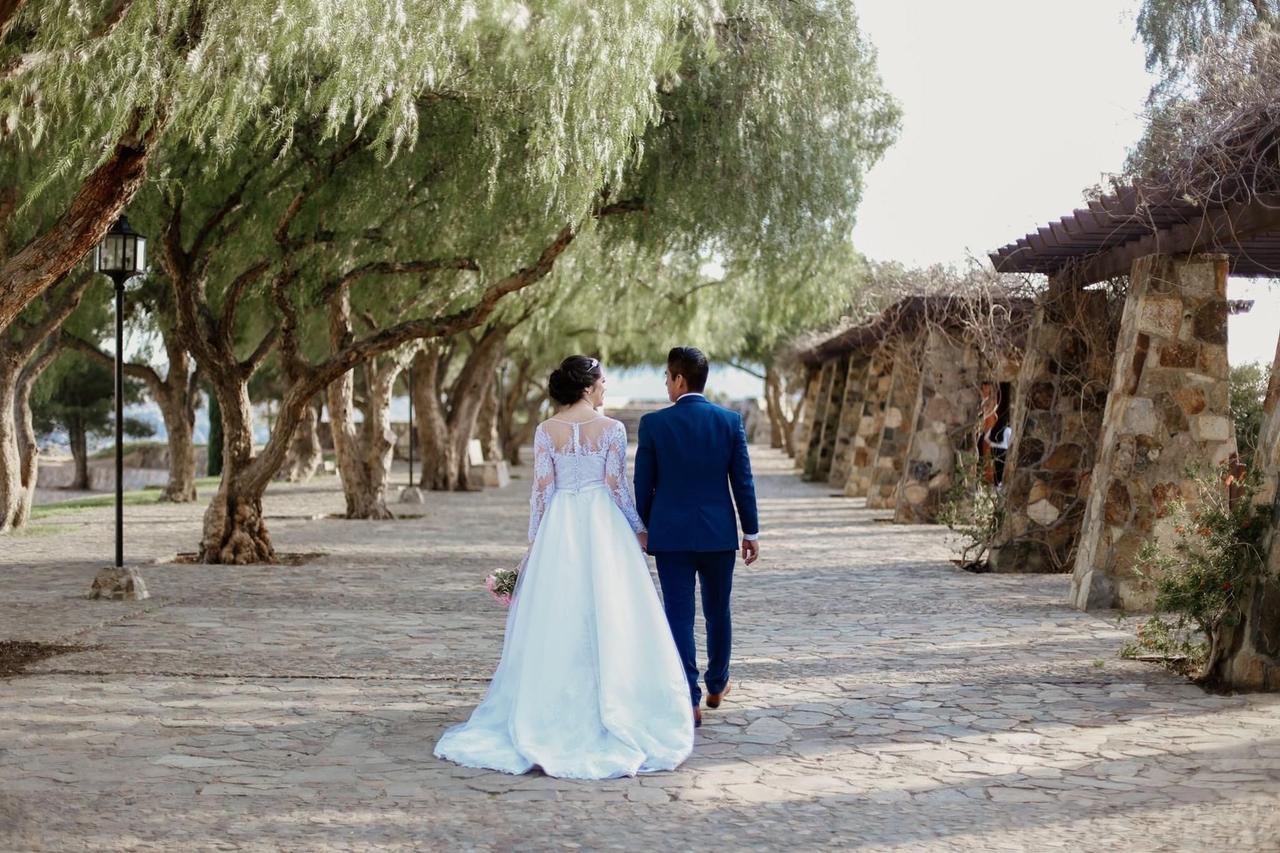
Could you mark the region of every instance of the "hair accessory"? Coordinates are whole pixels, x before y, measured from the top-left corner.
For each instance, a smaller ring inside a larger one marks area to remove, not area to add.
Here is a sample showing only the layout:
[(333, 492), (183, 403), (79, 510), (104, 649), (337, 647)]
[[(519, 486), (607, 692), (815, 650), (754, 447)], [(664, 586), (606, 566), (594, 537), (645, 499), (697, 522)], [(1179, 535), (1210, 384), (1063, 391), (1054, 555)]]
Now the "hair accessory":
[(590, 358), (590, 368), (588, 369), (593, 369), (597, 368), (600, 364), (598, 360), (594, 358)]

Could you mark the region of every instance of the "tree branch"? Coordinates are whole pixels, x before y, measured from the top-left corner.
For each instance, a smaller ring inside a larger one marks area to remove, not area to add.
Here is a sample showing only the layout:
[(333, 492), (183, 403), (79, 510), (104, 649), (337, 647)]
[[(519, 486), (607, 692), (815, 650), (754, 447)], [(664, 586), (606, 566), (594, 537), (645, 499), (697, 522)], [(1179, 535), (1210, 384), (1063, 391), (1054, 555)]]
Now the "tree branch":
[(270, 265), (268, 261), (262, 260), (240, 273), (230, 286), (223, 300), (220, 324), (224, 335), (230, 336), (234, 327), (235, 317), (239, 302), (247, 288), (262, 277)]
[(26, 4), (27, 0), (0, 0), (0, 44), (6, 39), (14, 26), (21, 11)]
[(0, 265), (0, 330), (6, 329), (20, 311), (37, 296), (72, 269), (102, 237), (140, 186), (152, 148), (167, 120), (168, 113), (162, 110), (145, 131), (141, 131), (144, 115), (140, 109), (118, 140), (113, 152), (81, 185), (61, 216), (47, 229)]
[(320, 293), (320, 300), (327, 302), (335, 293), (362, 278), (374, 275), (416, 274), (449, 269), (473, 271), (479, 271), (479, 266), (473, 259), (460, 257), (406, 262), (375, 262), (367, 263), (348, 271), (325, 286)]
[(252, 353), (244, 360), (239, 363), (239, 368), (245, 378), (251, 376), (274, 347), (279, 337), (279, 327), (274, 327), (266, 333)]
[(260, 161), (255, 167), (247, 169), (241, 180), (219, 208), (204, 222), (190, 250), (190, 254), (194, 257), (199, 258), (203, 257), (203, 251), (213, 232), (220, 227), (226, 218), (241, 208), (243, 204), (244, 194), (250, 182), (261, 172), (262, 165)]
[(31, 389), (37, 379), (52, 363), (60, 352), (62, 344), (60, 337), (55, 335), (46, 340), (39, 355), (23, 368), (16, 383), (16, 395), (18, 400), (29, 400)]
[[(0, 83), (20, 76), (56, 59), (65, 65), (71, 62), (83, 62), (89, 58), (102, 40), (110, 36), (127, 12), (134, 0), (117, 0), (103, 19), (73, 51), (34, 51), (16, 56), (0, 69)], [(25, 0), (0, 0), (0, 42), (7, 36), (13, 25), (17, 11), (25, 4)]]
[(311, 367), (301, 355), (301, 345), (298, 338), (299, 320), (296, 306), (290, 296), (288, 290), (294, 279), (294, 273), (287, 271), (283, 271), (274, 278), (271, 289), (273, 299), (283, 319), (279, 326), (281, 355), (286, 376), (292, 381), (299, 381)]
[[(60, 341), (69, 348), (81, 352), (99, 363), (114, 369), (115, 358), (92, 343), (70, 332), (62, 331), (60, 335)], [(122, 369), (125, 374), (144, 381), (152, 392), (153, 396), (163, 396), (165, 392), (164, 382), (156, 370), (149, 365), (125, 362)]]
[(728, 365), (759, 379), (764, 380), (766, 377), (764, 373), (759, 371), (754, 368), (732, 360), (726, 362)]
[(46, 299), (50, 303), (44, 317), (26, 328), (18, 345), (23, 352), (23, 357), (28, 357), (47, 339), (53, 337), (55, 333), (80, 304), (84, 293), (93, 280), (93, 273), (82, 269), (69, 283), (55, 285), (57, 292), (46, 292)]
[(348, 159), (359, 149), (360, 138), (358, 134), (331, 155), (324, 169), (313, 174), (313, 180), (303, 184), (296, 193), (284, 213), (278, 221), (273, 233), (274, 240), (283, 247), (288, 243), (288, 234), (292, 223), (313, 191), (334, 175), (340, 165)]

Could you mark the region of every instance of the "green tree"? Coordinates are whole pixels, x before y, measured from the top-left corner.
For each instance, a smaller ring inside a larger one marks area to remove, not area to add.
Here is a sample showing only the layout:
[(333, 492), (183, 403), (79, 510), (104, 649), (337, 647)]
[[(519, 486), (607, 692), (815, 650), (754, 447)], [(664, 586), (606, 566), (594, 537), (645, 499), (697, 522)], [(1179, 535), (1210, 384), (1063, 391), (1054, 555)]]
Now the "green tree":
[[(65, 430), (75, 463), (75, 476), (69, 488), (85, 490), (91, 487), (88, 466), (88, 441), (90, 437), (110, 434), (114, 427), (114, 376), (112, 370), (93, 359), (77, 352), (68, 351), (59, 356), (57, 361), (38, 381), (33, 400), (33, 409), (37, 430), (48, 432), (58, 429)], [(154, 434), (154, 429), (146, 422), (127, 416), (123, 424), (126, 436), (146, 437)], [(142, 383), (128, 378), (125, 383), (125, 403), (136, 403), (142, 400)]]
[(1229, 409), (1235, 425), (1235, 433), (1241, 459), (1245, 465), (1251, 467), (1258, 445), (1258, 441), (1264, 418), (1263, 405), (1269, 378), (1269, 367), (1259, 362), (1231, 366), (1229, 374)]
[(0, 533), (24, 526), (30, 515), (38, 473), (38, 453), (31, 401), (36, 382), (57, 357), (62, 345), (58, 330), (65, 320), (75, 312), (94, 277), (84, 269), (67, 276), (26, 308), (9, 328), (0, 332)]
[(1276, 0), (1143, 0), (1136, 21), (1137, 34), (1146, 47), (1147, 70), (1159, 71), (1166, 80), (1176, 80), (1186, 73), (1191, 64), (1211, 40), (1224, 38), (1231, 40), (1257, 32), (1260, 27), (1273, 25), (1280, 14), (1280, 2)]

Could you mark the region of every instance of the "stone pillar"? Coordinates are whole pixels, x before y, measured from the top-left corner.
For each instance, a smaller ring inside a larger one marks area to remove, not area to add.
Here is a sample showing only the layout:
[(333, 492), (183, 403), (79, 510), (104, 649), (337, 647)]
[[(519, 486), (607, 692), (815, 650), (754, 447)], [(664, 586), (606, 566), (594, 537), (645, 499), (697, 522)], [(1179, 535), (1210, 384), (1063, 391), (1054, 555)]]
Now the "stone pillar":
[(1119, 607), (1132, 612), (1151, 609), (1155, 590), (1133, 572), (1136, 555), (1147, 538), (1163, 535), (1165, 503), (1179, 496), (1193, 500), (1196, 490), (1186, 471), (1189, 464), (1221, 465), (1236, 449), (1228, 405), (1226, 256), (1201, 254), (1185, 260), (1156, 255), (1137, 259), (1132, 269), (1103, 423), (1098, 460), (1094, 468), (1072, 582), (1072, 604), (1082, 610)]
[(867, 496), (867, 507), (877, 509), (894, 508), (897, 488), (900, 482), (919, 400), (920, 377), (918, 348), (911, 343), (903, 342), (896, 356), (882, 420), (882, 428)]
[(1054, 282), (1038, 305), (1013, 397), (1009, 423), (1014, 434), (1007, 458), (1003, 489), (1005, 509), (1004, 522), (988, 559), (993, 572), (1071, 572), (1089, 490), (1091, 472), (1097, 457), (1103, 415), (1112, 371), (1117, 330), (1105, 291), (1085, 291), (1072, 282)]
[(981, 384), (979, 354), (972, 344), (940, 327), (929, 330), (921, 366), (919, 403), (907, 450), (896, 502), (894, 521), (898, 523), (935, 523), (938, 506), (951, 484), (957, 451), (976, 450), (976, 432), (980, 425)]
[(850, 357), (841, 410), (836, 435), (831, 468), (828, 480), (830, 485), (843, 489), (848, 478), (853, 456), (854, 440), (863, 410), (869, 360), (863, 353), (855, 353)]
[(822, 366), (819, 374), (812, 415), (809, 421), (810, 429), (802, 467), (803, 479), (812, 479), (812, 475), (816, 468), (819, 451), (822, 441), (822, 433), (826, 418), (826, 414), (835, 367), (834, 361), (827, 361)]
[(853, 439), (848, 475), (844, 487), (844, 495), (852, 497), (867, 497), (871, 485), (883, 427), (884, 413), (892, 381), (893, 358), (889, 347), (880, 347), (871, 355), (867, 368), (863, 403)]
[[(820, 401), (820, 423), (821, 427), (816, 444), (811, 437), (811, 449), (810, 464), (806, 466), (805, 479), (813, 481), (826, 481), (829, 476), (833, 459), (850, 358), (846, 355), (829, 363), (831, 372), (824, 396)], [(815, 423), (815, 430), (819, 429)]]
[(794, 466), (802, 471), (807, 461), (809, 442), (812, 431), (821, 377), (821, 368), (811, 367), (807, 371), (805, 390), (801, 400), (800, 410), (796, 415), (796, 421), (793, 434)]
[(1263, 475), (1263, 481), (1256, 498), (1261, 507), (1269, 507), (1271, 520), (1266, 542), (1267, 560), (1263, 573), (1244, 594), (1246, 605), (1243, 619), (1236, 627), (1226, 629), (1218, 662), (1207, 675), (1209, 681), (1220, 687), (1236, 690), (1280, 690), (1280, 341), (1278, 343), (1267, 395), (1264, 404), (1264, 419), (1254, 462)]

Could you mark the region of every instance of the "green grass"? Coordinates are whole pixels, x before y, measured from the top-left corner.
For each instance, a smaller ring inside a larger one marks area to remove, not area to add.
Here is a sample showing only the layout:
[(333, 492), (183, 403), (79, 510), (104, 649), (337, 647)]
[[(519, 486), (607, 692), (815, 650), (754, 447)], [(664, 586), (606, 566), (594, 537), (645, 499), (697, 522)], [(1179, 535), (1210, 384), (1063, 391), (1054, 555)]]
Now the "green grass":
[[(69, 511), (113, 506), (115, 501), (115, 494), (104, 495), (75, 499), (53, 504), (38, 505), (32, 508), (32, 519), (46, 518), (53, 514)], [(142, 505), (158, 503), (161, 495), (161, 489), (124, 492), (123, 499), (125, 505)]]
[[(123, 449), (126, 456), (132, 452), (143, 448), (160, 447), (166, 446), (166, 443), (162, 441), (140, 441), (136, 442), (126, 442)], [(89, 455), (91, 459), (97, 459), (114, 458), (115, 450), (114, 446), (108, 446), (100, 449)]]
[[(79, 498), (61, 502), (34, 506), (31, 515), (33, 520), (47, 517), (63, 512), (114, 506), (115, 498), (114, 492), (90, 497)], [(125, 506), (159, 504), (163, 489), (158, 487), (144, 489), (124, 492), (123, 498)], [(196, 480), (197, 488), (217, 487), (220, 477), (203, 477)]]
[[(73, 525), (59, 524), (30, 524), (19, 529), (12, 531), (11, 535), (16, 537), (27, 538), (34, 538), (57, 535), (71, 528)], [(35, 515), (33, 507), (33, 517)]]

